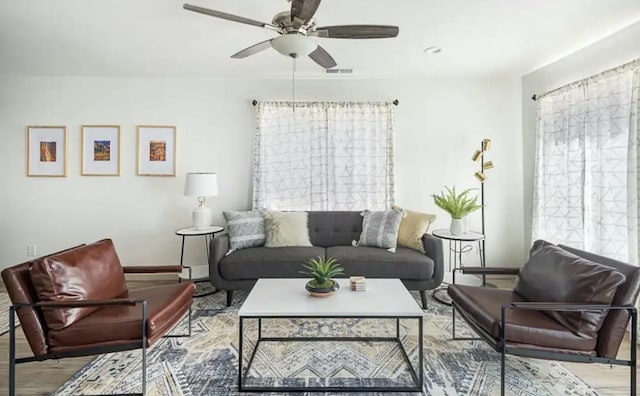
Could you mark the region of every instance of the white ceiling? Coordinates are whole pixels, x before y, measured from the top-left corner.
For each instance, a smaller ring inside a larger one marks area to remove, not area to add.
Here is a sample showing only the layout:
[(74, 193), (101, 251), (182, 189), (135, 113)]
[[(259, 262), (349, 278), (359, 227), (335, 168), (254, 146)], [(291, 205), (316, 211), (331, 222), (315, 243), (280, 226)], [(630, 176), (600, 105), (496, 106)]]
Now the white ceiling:
[[(317, 39), (334, 57), (341, 68), (355, 68), (354, 77), (389, 77), (423, 75), (464, 75), (523, 74), (570, 53), (640, 20), (640, 0), (324, 0), (315, 16), (319, 25), (356, 24), (390, 24), (400, 26), (400, 35), (395, 39), (359, 40)], [(274, 36), (276, 32), (193, 13), (182, 9), (183, 1), (175, 0), (0, 0), (0, 75), (187, 76), (217, 75), (228, 76), (291, 76), (291, 60), (270, 49), (243, 60), (229, 59), (230, 55), (248, 46)], [(187, 0), (192, 4), (240, 15), (267, 22), (278, 12), (288, 10), (287, 0)], [(320, 77), (324, 72), (309, 59), (299, 60), (297, 69), (301, 76)], [(422, 49), (433, 45), (442, 46), (443, 52), (436, 56), (425, 55)]]

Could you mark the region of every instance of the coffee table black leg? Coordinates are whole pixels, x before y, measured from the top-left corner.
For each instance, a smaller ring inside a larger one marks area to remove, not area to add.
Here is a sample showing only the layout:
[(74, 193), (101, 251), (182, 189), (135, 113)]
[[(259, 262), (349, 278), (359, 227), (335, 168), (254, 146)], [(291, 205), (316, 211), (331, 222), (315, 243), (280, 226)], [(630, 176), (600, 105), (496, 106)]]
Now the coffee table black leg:
[(243, 329), (244, 321), (243, 317), (239, 317), (239, 333), (238, 366), (239, 370), (238, 377), (238, 390), (241, 391), (243, 390), (243, 379), (242, 381), (243, 373)]
[(418, 321), (418, 332), (419, 332), (418, 336), (419, 344), (418, 348), (419, 366), (419, 387), (422, 388), (423, 386), (423, 330), (423, 318), (419, 316)]

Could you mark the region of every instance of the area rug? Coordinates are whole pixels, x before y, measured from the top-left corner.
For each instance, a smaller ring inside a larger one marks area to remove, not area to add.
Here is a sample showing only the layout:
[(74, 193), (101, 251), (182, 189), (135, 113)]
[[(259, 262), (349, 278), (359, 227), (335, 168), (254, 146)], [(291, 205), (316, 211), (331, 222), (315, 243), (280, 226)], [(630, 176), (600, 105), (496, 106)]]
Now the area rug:
[[(164, 338), (148, 351), (147, 395), (169, 396), (237, 395), (238, 322), (237, 311), (245, 296), (237, 291), (234, 306), (226, 308), (224, 292), (194, 300), (193, 335), (189, 338)], [(256, 353), (249, 379), (278, 382), (288, 378), (316, 385), (338, 380), (344, 383), (362, 383), (363, 378), (391, 383), (399, 383), (407, 379), (407, 368), (398, 350), (390, 343), (359, 342), (351, 343), (297, 341), (293, 343), (268, 343)], [(451, 309), (430, 299), (424, 317), (424, 386), (422, 395), (499, 395), (500, 356), (480, 341), (451, 341)], [(141, 369), (140, 350), (100, 356), (83, 368), (53, 394), (59, 396), (66, 395), (117, 394), (141, 391)], [(507, 356), (507, 395), (560, 395), (595, 396), (596, 392), (559, 363)], [(288, 336), (378, 334), (396, 330), (394, 321), (342, 319), (338, 320), (291, 320), (263, 321), (264, 332)], [(417, 348), (415, 324), (403, 323), (401, 337), (410, 358), (416, 359)], [(456, 324), (459, 335), (473, 335), (460, 319)], [(173, 332), (179, 334), (187, 328), (184, 320)], [(254, 332), (250, 327), (244, 331), (250, 339)], [(367, 396), (375, 393), (360, 393)]]
[[(7, 293), (4, 292), (0, 292), (0, 335), (6, 334), (9, 330), (9, 308), (11, 305), (11, 301)], [(15, 316), (16, 322), (16, 326), (19, 326), (19, 321), (17, 315)]]

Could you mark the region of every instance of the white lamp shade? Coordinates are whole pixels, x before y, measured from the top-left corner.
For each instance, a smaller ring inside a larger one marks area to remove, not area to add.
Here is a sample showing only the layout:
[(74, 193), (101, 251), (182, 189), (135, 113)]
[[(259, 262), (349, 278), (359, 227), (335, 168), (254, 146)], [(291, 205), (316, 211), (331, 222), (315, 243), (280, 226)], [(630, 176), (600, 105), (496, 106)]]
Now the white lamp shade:
[(216, 173), (197, 173), (187, 173), (186, 178), (184, 193), (185, 196), (207, 197), (208, 196), (217, 196), (218, 192), (217, 176)]
[(283, 55), (288, 56), (294, 55), (297, 57), (301, 57), (306, 56), (318, 47), (317, 43), (313, 40), (306, 36), (301, 34), (284, 34), (271, 40), (271, 46)]

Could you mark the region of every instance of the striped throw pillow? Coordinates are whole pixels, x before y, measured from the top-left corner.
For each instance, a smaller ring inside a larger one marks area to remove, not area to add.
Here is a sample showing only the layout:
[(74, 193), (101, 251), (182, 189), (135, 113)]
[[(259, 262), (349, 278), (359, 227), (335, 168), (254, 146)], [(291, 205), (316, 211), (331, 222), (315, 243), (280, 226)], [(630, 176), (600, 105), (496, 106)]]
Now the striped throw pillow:
[(265, 228), (264, 215), (262, 211), (224, 211), (223, 214), (225, 218), (230, 241), (230, 248), (232, 251), (251, 247), (263, 246), (265, 243)]
[(363, 228), (357, 246), (372, 246), (386, 249), (392, 252), (396, 251), (398, 231), (403, 214), (403, 210), (372, 211), (366, 210), (362, 213), (363, 219)]

